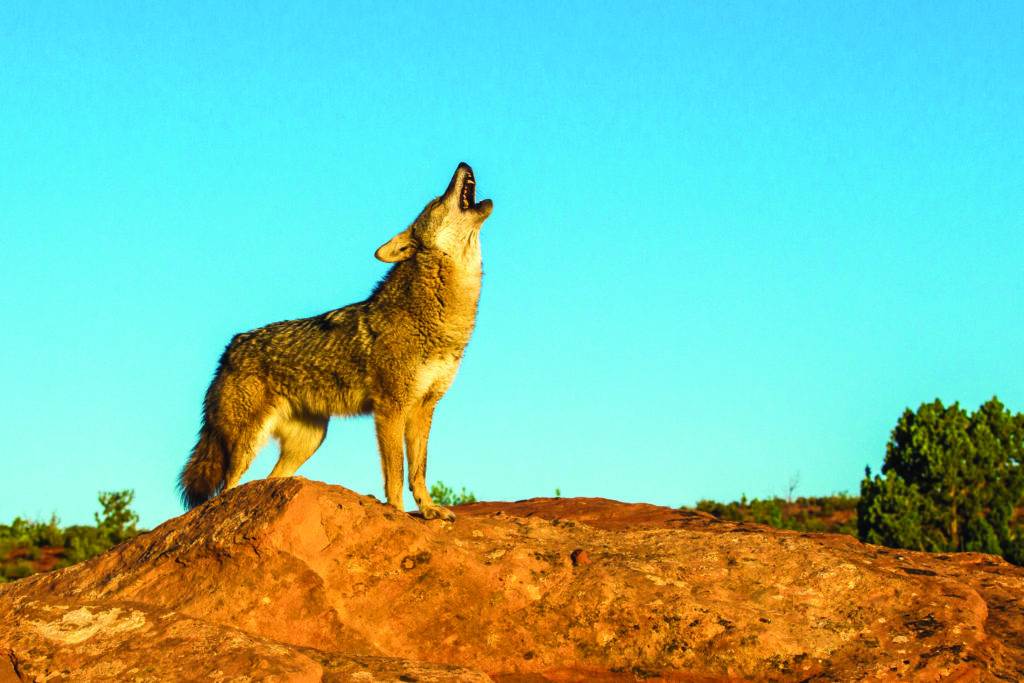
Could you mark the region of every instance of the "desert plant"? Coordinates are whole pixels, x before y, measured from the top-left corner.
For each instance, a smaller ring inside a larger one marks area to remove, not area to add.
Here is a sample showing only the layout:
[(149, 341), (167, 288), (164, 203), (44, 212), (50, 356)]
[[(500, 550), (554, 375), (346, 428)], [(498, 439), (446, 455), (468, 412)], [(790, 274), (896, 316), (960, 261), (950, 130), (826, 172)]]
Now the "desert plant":
[(108, 534), (96, 527), (85, 525), (76, 525), (65, 528), (65, 557), (72, 563), (81, 562), (104, 552), (113, 545)]
[(112, 544), (119, 543), (138, 534), (137, 525), (139, 517), (130, 507), (134, 497), (134, 490), (121, 490), (123, 491), (100, 492), (98, 497), (102, 508), (102, 514), (98, 513), (94, 514), (98, 529), (109, 538)]
[(15, 580), (29, 576), (35, 572), (33, 565), (27, 561), (19, 559), (0, 568), (0, 574), (7, 580)]
[(28, 533), (30, 544), (41, 547), (46, 546), (52, 547), (55, 546), (62, 546), (64, 543), (64, 532), (60, 525), (59, 520), (56, 514), (52, 514), (49, 522), (29, 522), (28, 527)]
[(30, 561), (39, 559), (43, 556), (42, 547), (63, 547), (63, 552), (57, 561), (56, 569), (88, 559), (139, 533), (137, 528), (138, 516), (129, 508), (135, 494), (130, 490), (113, 492), (100, 492), (99, 497), (101, 512), (94, 515), (97, 525), (75, 525), (62, 528), (56, 515), (52, 515), (49, 521), (32, 521), (17, 517), (9, 524), (0, 524), (0, 580), (21, 578), (35, 572), (35, 565)]
[(475, 495), (471, 492), (467, 492), (464, 485), (459, 493), (455, 493), (455, 491), (447, 486), (442, 481), (437, 481), (430, 487), (430, 495), (434, 502), (443, 506), (453, 506), (477, 502)]
[(837, 511), (850, 511), (856, 508), (857, 498), (844, 493), (824, 497), (800, 497), (789, 503), (780, 497), (765, 499), (749, 499), (744, 495), (737, 501), (726, 503), (705, 499), (698, 502), (696, 508), (723, 520), (762, 523), (778, 528), (802, 531), (856, 534), (856, 520), (841, 514), (837, 520), (831, 517)]

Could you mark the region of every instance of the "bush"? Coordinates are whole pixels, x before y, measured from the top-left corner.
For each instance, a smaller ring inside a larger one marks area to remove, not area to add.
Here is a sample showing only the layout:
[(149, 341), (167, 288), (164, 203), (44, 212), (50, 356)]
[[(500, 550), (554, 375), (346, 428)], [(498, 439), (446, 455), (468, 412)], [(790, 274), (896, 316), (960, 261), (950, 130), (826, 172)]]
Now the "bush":
[(64, 534), (56, 514), (53, 514), (48, 522), (31, 522), (29, 530), (30, 538), (33, 545), (51, 547), (64, 545)]
[[(100, 492), (99, 497), (101, 512), (95, 514), (96, 526), (78, 525), (62, 528), (56, 515), (52, 515), (49, 521), (31, 521), (16, 517), (9, 525), (0, 524), (0, 581), (21, 578), (35, 572), (35, 565), (30, 561), (41, 559), (43, 547), (63, 547), (63, 556), (56, 562), (56, 569), (94, 557), (113, 546), (138, 534), (138, 516), (130, 507), (135, 493), (130, 490), (112, 492)], [(13, 554), (17, 556), (10, 560), (5, 559)]]
[(856, 519), (838, 521), (831, 518), (835, 513), (856, 510), (857, 497), (842, 493), (827, 497), (800, 497), (791, 503), (779, 497), (764, 499), (747, 499), (745, 495), (738, 501), (726, 503), (705, 499), (698, 501), (696, 508), (723, 520), (764, 524), (778, 528), (809, 532), (842, 533), (856, 535)]
[(134, 490), (125, 490), (114, 492), (100, 492), (99, 501), (103, 509), (102, 514), (98, 513), (94, 514), (98, 529), (110, 540), (111, 544), (119, 543), (138, 534), (137, 525), (139, 518), (137, 514), (129, 508), (134, 498)]
[(108, 534), (96, 526), (76, 525), (66, 528), (65, 533), (65, 557), (72, 563), (84, 561), (102, 553), (113, 546)]
[(20, 579), (32, 575), (36, 571), (31, 563), (24, 560), (16, 560), (15, 562), (7, 564), (0, 569), (0, 572), (5, 579), (9, 581)]
[(474, 494), (466, 491), (465, 487), (461, 487), (461, 492), (457, 494), (450, 488), (445, 485), (440, 481), (438, 481), (430, 487), (430, 496), (436, 504), (443, 506), (452, 506), (478, 502)]

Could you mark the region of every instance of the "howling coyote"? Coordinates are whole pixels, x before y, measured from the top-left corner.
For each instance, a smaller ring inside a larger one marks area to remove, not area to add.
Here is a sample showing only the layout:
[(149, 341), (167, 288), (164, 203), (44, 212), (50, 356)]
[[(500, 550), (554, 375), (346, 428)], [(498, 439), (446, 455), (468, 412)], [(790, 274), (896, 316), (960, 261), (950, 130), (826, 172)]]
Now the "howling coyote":
[(412, 224), (378, 249), (374, 255), (382, 261), (395, 264), (366, 300), (310, 318), (278, 322), (234, 337), (225, 350), (204, 401), (204, 418), (197, 442), (179, 478), (183, 503), (191, 508), (236, 485), (266, 439), (272, 435), (280, 442), (280, 455), (270, 477), (290, 477), (322, 444), (330, 416), (373, 414), (381, 458), (387, 502), (402, 511), (403, 438), (409, 466), (409, 485), (420, 511), (427, 518), (455, 519), (452, 512), (432, 501), (425, 483), (427, 444), (434, 407), (451, 384), (474, 326), (482, 275), (479, 230), (493, 209), (490, 199), (475, 203), (475, 180), (471, 167), (461, 162), (443, 195), (429, 202)]

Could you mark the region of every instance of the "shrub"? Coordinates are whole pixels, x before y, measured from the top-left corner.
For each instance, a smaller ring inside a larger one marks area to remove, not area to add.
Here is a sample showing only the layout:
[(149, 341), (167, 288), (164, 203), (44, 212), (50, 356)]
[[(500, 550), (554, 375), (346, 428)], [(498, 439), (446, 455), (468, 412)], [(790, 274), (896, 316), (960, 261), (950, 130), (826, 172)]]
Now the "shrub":
[[(96, 526), (78, 525), (62, 528), (56, 515), (52, 515), (49, 521), (31, 521), (16, 517), (9, 525), (0, 525), (0, 581), (17, 579), (35, 572), (35, 566), (28, 560), (37, 560), (42, 556), (42, 547), (63, 547), (63, 554), (55, 565), (59, 568), (91, 558), (105, 551), (114, 545), (138, 534), (138, 516), (130, 507), (135, 493), (130, 490), (111, 492), (100, 492), (99, 497), (101, 512), (95, 514)], [(6, 561), (13, 554), (17, 557)]]
[(140, 517), (129, 508), (134, 498), (134, 490), (123, 490), (114, 492), (100, 492), (99, 501), (103, 509), (102, 514), (98, 513), (94, 514), (98, 529), (105, 534), (112, 544), (119, 543), (138, 534), (137, 525)]
[(24, 560), (18, 560), (2, 567), (1, 571), (3, 576), (6, 580), (15, 580), (27, 577), (35, 573), (35, 569), (31, 563)]
[(831, 518), (837, 511), (844, 512), (856, 509), (857, 497), (844, 493), (826, 497), (800, 497), (790, 503), (779, 497), (764, 499), (747, 499), (745, 495), (738, 501), (726, 503), (705, 499), (698, 501), (696, 508), (723, 520), (761, 523), (778, 528), (810, 532), (844, 533), (856, 536), (856, 519), (838, 521)]
[(72, 563), (80, 562), (100, 554), (110, 548), (113, 544), (108, 535), (98, 527), (83, 525), (75, 525), (65, 529), (65, 557)]
[(438, 481), (430, 487), (430, 495), (436, 504), (444, 506), (452, 506), (478, 502), (474, 494), (466, 491), (464, 486), (457, 495), (452, 489), (448, 487), (441, 481)]

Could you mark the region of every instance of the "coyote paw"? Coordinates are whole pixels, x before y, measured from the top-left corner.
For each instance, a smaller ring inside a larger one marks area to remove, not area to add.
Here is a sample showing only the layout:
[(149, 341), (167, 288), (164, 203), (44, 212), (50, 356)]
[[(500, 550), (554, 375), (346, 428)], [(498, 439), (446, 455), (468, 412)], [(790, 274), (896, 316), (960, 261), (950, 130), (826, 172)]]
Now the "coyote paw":
[(455, 514), (450, 510), (444, 507), (436, 505), (423, 506), (420, 511), (424, 518), (428, 520), (435, 519), (439, 519), (450, 522), (455, 520)]

